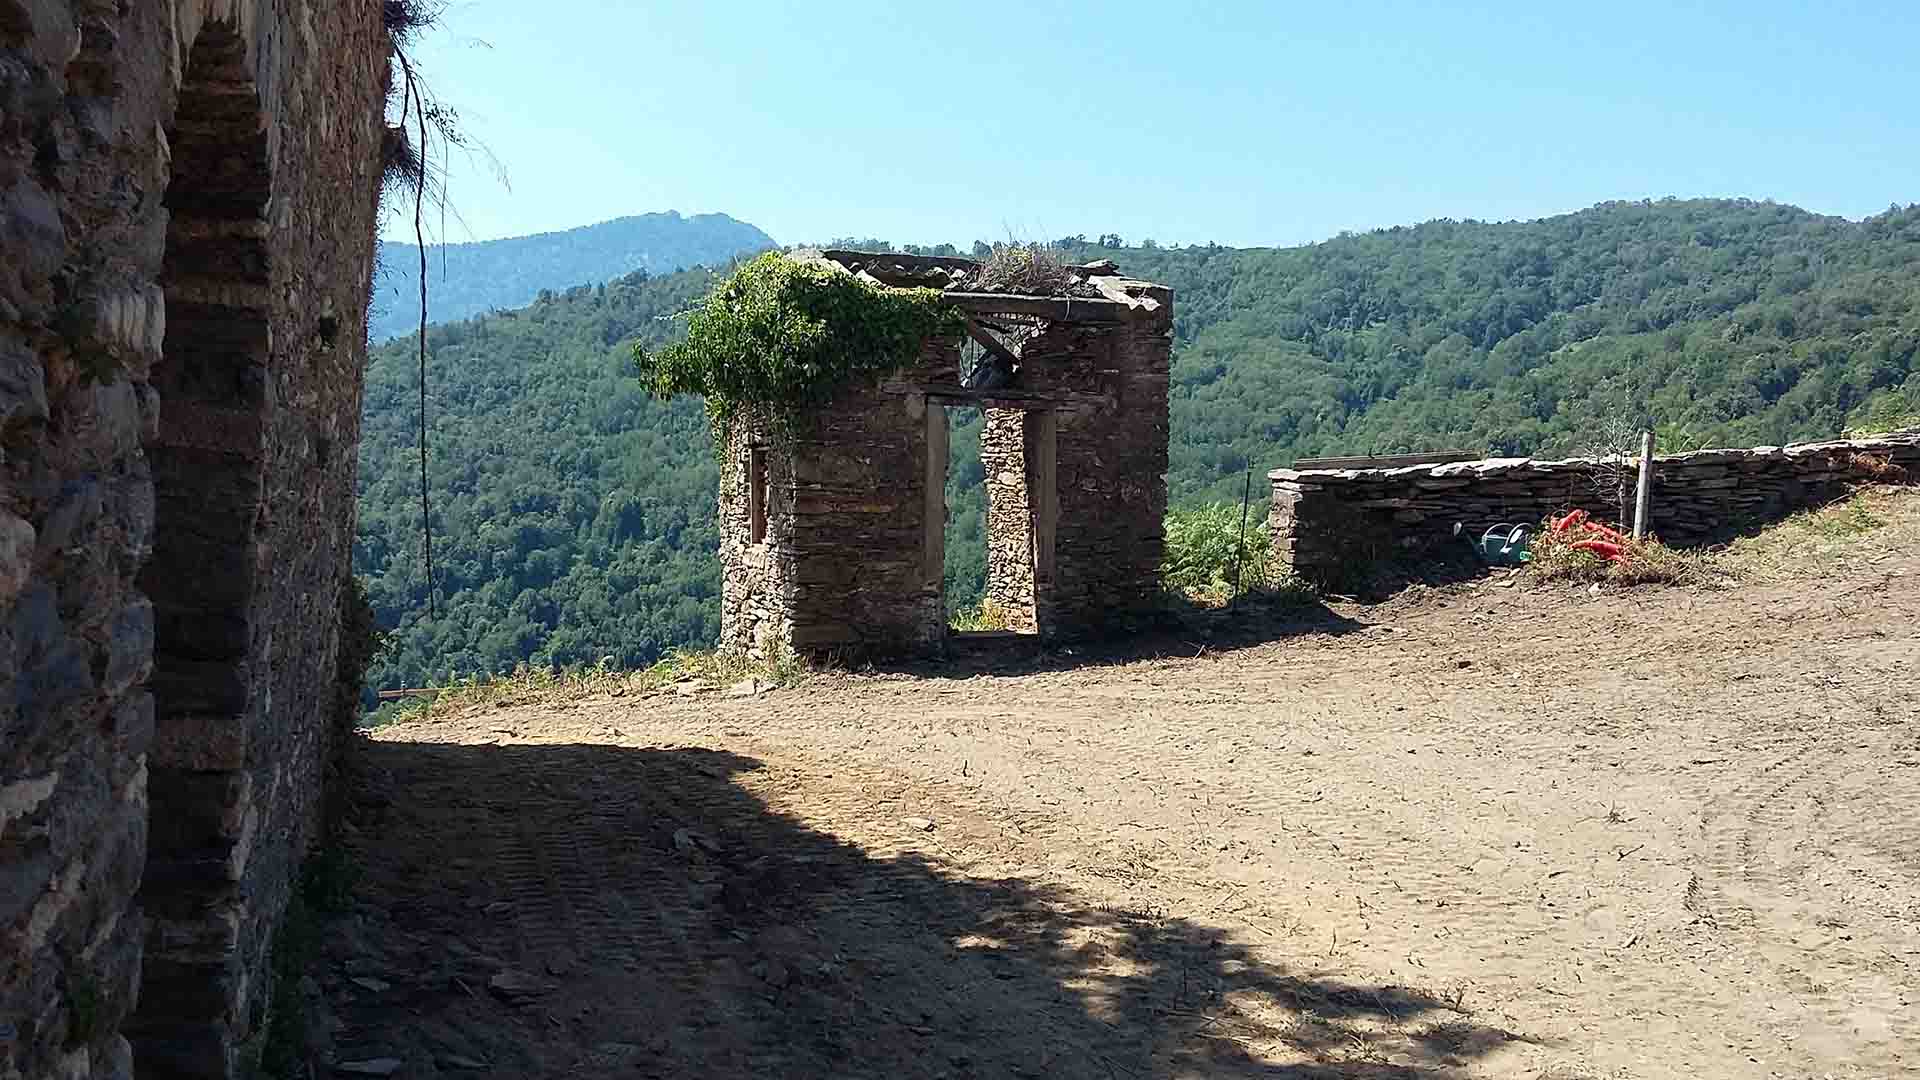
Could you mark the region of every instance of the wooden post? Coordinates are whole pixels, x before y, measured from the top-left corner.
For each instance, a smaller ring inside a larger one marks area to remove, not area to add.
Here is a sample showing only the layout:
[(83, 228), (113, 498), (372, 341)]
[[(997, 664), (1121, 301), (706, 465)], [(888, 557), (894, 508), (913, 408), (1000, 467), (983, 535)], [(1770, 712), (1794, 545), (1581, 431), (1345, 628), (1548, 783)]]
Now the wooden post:
[(1643, 433), (1640, 457), (1635, 515), (1632, 533), (1635, 540), (1644, 539), (1649, 525), (1651, 482), (1653, 470), (1654, 434), (1650, 429)]
[(1235, 558), (1233, 591), (1228, 606), (1230, 612), (1237, 607), (1237, 600), (1242, 590), (1242, 581), (1245, 545), (1245, 534), (1251, 487), (1251, 465), (1249, 461), (1243, 493), (1243, 503)]

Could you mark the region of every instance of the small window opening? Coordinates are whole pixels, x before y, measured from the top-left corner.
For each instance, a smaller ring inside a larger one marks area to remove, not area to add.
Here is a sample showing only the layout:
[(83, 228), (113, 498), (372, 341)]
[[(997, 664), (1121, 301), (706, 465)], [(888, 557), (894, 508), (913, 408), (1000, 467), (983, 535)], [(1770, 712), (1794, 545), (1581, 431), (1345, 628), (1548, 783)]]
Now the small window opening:
[(752, 447), (749, 451), (747, 467), (748, 506), (750, 523), (750, 543), (763, 544), (766, 540), (768, 479), (767, 452), (764, 447)]

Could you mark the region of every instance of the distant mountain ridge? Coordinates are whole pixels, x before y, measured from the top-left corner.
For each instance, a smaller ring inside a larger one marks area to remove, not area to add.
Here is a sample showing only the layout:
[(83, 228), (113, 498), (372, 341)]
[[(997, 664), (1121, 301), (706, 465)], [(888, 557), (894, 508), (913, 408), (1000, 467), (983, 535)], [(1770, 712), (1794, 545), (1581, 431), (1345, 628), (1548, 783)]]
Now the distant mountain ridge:
[[(674, 210), (619, 218), (574, 229), (486, 241), (428, 246), (429, 319), (435, 324), (461, 320), (496, 309), (514, 309), (533, 302), (541, 292), (602, 283), (642, 270), (655, 274), (702, 266), (722, 265), (736, 257), (776, 247), (775, 241), (759, 228), (720, 213), (683, 216)], [(418, 291), (419, 249), (411, 244), (382, 242), (370, 316), (370, 336), (376, 344), (418, 329)]]

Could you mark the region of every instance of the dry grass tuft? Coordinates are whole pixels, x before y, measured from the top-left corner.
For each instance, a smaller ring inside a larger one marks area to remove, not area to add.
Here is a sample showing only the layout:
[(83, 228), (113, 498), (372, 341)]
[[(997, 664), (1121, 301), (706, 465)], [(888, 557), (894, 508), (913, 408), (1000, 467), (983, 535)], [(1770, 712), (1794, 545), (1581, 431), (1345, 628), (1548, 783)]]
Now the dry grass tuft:
[(722, 688), (752, 678), (781, 688), (798, 685), (816, 673), (797, 655), (784, 651), (763, 661), (732, 652), (677, 650), (648, 669), (636, 671), (617, 669), (604, 662), (593, 666), (556, 669), (524, 665), (505, 675), (482, 674), (455, 679), (434, 689), (432, 696), (387, 703), (366, 724), (375, 727), (435, 711), (542, 702), (566, 702), (588, 698), (651, 693), (677, 683), (702, 683)]
[(445, 12), (447, 4), (444, 0), (383, 0), (382, 11), (383, 24), (393, 38), (404, 41), (437, 22)]
[(1581, 536), (1554, 530), (1544, 523), (1532, 542), (1527, 572), (1536, 580), (1546, 582), (1603, 583), (1627, 585), (1650, 584), (1706, 584), (1717, 578), (1707, 558), (1701, 553), (1676, 551), (1655, 539), (1635, 540), (1628, 538), (1621, 560), (1609, 560), (1591, 551), (1572, 546)]
[(1075, 270), (1066, 263), (1057, 249), (1041, 244), (997, 243), (981, 265), (976, 287), (978, 291), (1039, 296), (1072, 296), (1085, 294)]
[(1742, 578), (1761, 580), (1824, 575), (1850, 564), (1870, 562), (1920, 547), (1920, 488), (1895, 486), (1870, 486), (1827, 506), (1798, 513), (1756, 535), (1736, 540), (1713, 558), (1716, 565), (1729, 574)]
[(426, 163), (417, 145), (405, 128), (398, 125), (385, 125), (381, 135), (382, 185), (412, 190), (422, 184), (426, 178)]
[(1850, 456), (1849, 467), (1854, 474), (1871, 483), (1886, 484), (1902, 484), (1910, 480), (1908, 470), (1892, 461), (1886, 455), (1867, 452), (1855, 452)]
[(962, 607), (951, 612), (949, 616), (949, 629), (960, 632), (983, 632), (1006, 631), (1012, 629), (1010, 613), (997, 601), (989, 597), (976, 604)]

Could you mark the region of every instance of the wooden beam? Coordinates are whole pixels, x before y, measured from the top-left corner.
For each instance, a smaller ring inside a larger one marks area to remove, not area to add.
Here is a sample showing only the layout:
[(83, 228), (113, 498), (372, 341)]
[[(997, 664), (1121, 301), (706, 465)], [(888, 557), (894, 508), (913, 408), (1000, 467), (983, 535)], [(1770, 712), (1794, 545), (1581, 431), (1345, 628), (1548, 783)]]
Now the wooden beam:
[(1010, 368), (1019, 365), (1019, 358), (1001, 342), (978, 324), (972, 316), (962, 313), (968, 335), (984, 348), (1007, 363)]
[[(1025, 411), (1051, 411), (1071, 402), (1074, 397), (1015, 390), (973, 390), (955, 385), (949, 386), (921, 385), (912, 388), (925, 394), (930, 402), (945, 404), (957, 404)], [(1102, 400), (1095, 395), (1078, 395), (1079, 399), (1090, 403)]]
[(1066, 297), (1040, 297), (1009, 294), (950, 291), (944, 294), (944, 299), (965, 311), (980, 314), (1009, 314), (1041, 317), (1055, 321), (1090, 323), (1114, 323), (1127, 321), (1135, 310), (1129, 305), (1102, 298)]

